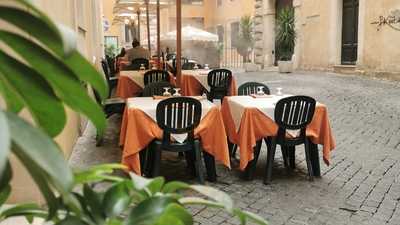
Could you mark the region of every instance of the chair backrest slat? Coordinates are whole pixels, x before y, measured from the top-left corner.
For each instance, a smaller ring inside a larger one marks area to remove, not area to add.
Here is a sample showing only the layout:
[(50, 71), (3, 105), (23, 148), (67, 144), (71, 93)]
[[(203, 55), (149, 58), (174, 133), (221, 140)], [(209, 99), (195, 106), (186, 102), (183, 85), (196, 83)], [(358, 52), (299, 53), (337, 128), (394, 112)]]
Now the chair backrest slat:
[(157, 105), (157, 114), (156, 114), (158, 126), (162, 129), (169, 134), (173, 133), (177, 134), (188, 133), (192, 132), (198, 125), (200, 123), (202, 106), (200, 102), (194, 98), (184, 97), (172, 97), (174, 98), (169, 98), (162, 101)]
[(169, 74), (167, 71), (161, 70), (149, 70), (151, 71), (147, 71), (144, 75), (144, 84), (145, 86), (151, 83), (158, 82), (163, 82), (161, 81), (168, 82), (169, 82), (170, 78)]
[(282, 99), (276, 104), (275, 113), (275, 120), (279, 127), (285, 129), (304, 129), (312, 120), (315, 110), (316, 102), (313, 98), (306, 96), (293, 96), (286, 98)]
[(232, 73), (230, 70), (224, 69), (215, 69), (211, 71), (210, 71), (208, 75), (208, 85), (212, 88), (224, 88), (228, 89), (231, 82), (232, 77)]
[(263, 92), (268, 95), (270, 94), (270, 90), (267, 85), (263, 84), (264, 83), (252, 82), (247, 82), (243, 84), (238, 88), (238, 95), (246, 95), (257, 94), (258, 88), (259, 87), (263, 87)]

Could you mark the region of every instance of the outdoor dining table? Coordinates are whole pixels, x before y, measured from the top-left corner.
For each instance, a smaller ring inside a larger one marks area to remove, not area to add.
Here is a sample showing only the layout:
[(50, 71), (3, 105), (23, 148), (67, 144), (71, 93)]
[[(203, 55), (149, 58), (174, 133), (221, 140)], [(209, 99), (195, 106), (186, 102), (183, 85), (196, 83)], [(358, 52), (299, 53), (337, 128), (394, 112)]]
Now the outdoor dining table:
[[(162, 130), (158, 127), (156, 120), (156, 108), (161, 99), (150, 97), (137, 97), (127, 99), (127, 103), (123, 117), (120, 136), (120, 145), (123, 146), (122, 164), (126, 165), (129, 171), (133, 171), (137, 174), (141, 174), (139, 152), (143, 150), (155, 139), (161, 140), (163, 134)], [(203, 151), (213, 156), (215, 160), (219, 161), (230, 169), (230, 160), (226, 134), (221, 113), (218, 107), (206, 99), (199, 96), (198, 98), (202, 105), (202, 113), (200, 123), (194, 132), (196, 138), (200, 138)], [(176, 141), (183, 142), (187, 136), (173, 134), (172, 136)]]
[[(245, 170), (249, 162), (253, 159), (254, 147), (257, 141), (267, 137), (273, 137), (277, 135), (278, 127), (274, 120), (274, 112), (276, 103), (281, 99), (289, 95), (276, 96), (278, 95), (266, 95), (261, 97), (249, 96), (236, 96), (228, 97), (222, 102), (221, 110), (227, 134), (230, 142), (238, 145), (240, 153), (240, 169)], [(317, 103), (314, 115), (311, 123), (307, 126), (306, 133), (307, 137), (311, 140), (311, 146), (312, 148), (311, 155), (314, 173), (316, 176), (320, 176), (320, 170), (318, 150), (318, 144), (323, 145), (323, 160), (328, 166), (330, 163), (330, 152), (334, 149), (336, 145), (331, 129), (328, 114), (327, 107), (321, 103)]]
[[(181, 91), (184, 96), (192, 96), (201, 95), (204, 89), (210, 92), (210, 88), (207, 81), (208, 74), (211, 70), (200, 69), (196, 69), (198, 70), (182, 70), (181, 85)], [(236, 81), (234, 77), (232, 77), (231, 83), (229, 88), (228, 95), (231, 96), (237, 95), (237, 92)]]
[[(119, 73), (119, 77), (116, 91), (116, 95), (121, 98), (126, 99), (131, 97), (135, 97), (141, 95), (139, 94), (143, 91), (144, 85), (144, 73), (147, 71), (135, 70), (128, 70), (126, 71), (120, 71)], [(173, 86), (174, 85), (176, 84), (175, 79), (171, 74), (170, 76), (170, 82)]]

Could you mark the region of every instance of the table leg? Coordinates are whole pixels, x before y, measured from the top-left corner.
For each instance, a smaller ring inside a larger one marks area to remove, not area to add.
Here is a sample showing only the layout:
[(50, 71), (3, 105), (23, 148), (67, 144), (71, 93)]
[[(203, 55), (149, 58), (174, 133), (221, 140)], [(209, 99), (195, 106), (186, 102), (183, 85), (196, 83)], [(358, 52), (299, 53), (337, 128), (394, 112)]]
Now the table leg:
[(313, 170), (314, 176), (318, 176), (317, 177), (321, 176), (320, 165), (319, 156), (318, 145), (313, 143), (310, 140), (310, 156)]
[(246, 166), (244, 177), (245, 175), (245, 179), (250, 180), (252, 180), (254, 175), (254, 173), (256, 169), (256, 165), (260, 154), (262, 143), (262, 139), (256, 142), (256, 146), (254, 148), (254, 159), (248, 163), (247, 168)]
[(214, 156), (213, 156), (208, 153), (204, 151), (203, 150), (203, 155), (205, 163), (205, 167), (206, 167), (208, 181), (212, 182), (216, 182), (217, 178), (215, 162)]

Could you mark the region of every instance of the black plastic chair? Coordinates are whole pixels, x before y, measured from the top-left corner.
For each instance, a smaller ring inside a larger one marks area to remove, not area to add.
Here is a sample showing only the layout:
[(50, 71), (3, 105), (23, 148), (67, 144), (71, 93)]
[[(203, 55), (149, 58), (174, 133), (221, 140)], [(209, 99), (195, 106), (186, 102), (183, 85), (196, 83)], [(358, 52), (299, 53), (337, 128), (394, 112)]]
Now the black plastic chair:
[[(155, 155), (149, 158), (153, 158), (152, 163), (152, 176), (154, 177), (158, 176), (160, 172), (161, 154), (162, 150), (173, 152), (184, 152), (189, 166), (189, 168), (197, 175), (199, 183), (204, 183), (204, 178), (202, 170), (201, 150), (200, 141), (194, 137), (194, 130), (200, 124), (202, 108), (201, 102), (193, 98), (185, 97), (174, 97), (161, 101), (157, 106), (157, 112), (156, 116), (158, 125), (163, 131), (163, 136), (162, 140), (155, 140), (153, 143), (154, 147), (151, 152)], [(184, 143), (173, 142), (171, 139), (171, 134), (187, 134), (188, 136)]]
[[(305, 145), (305, 153), (309, 178), (313, 181), (313, 169), (310, 155), (311, 153), (310, 142), (306, 135), (306, 128), (311, 123), (315, 110), (316, 102), (313, 98), (306, 96), (294, 96), (282, 99), (276, 104), (274, 116), (275, 116), (275, 121), (279, 127), (278, 132), (276, 137), (270, 137), (271, 141), (271, 145), (268, 150), (267, 159), (266, 171), (264, 179), (264, 184), (269, 184), (271, 181), (273, 163), (277, 144), (281, 145), (285, 167), (289, 168), (288, 155), (288, 151), (293, 151), (292, 155), (294, 156), (295, 146), (303, 144)], [(291, 137), (287, 134), (287, 130), (299, 130), (299, 135), (295, 137)], [(294, 164), (294, 157), (293, 159), (292, 158)]]
[[(114, 114), (123, 114), (125, 107), (125, 100), (121, 98), (110, 98), (103, 101), (101, 100), (100, 96), (97, 91), (93, 89), (94, 96), (96, 100), (96, 101), (102, 108), (106, 116), (106, 118), (108, 118)], [(103, 138), (98, 133), (96, 136), (96, 146), (100, 146), (102, 144)]]
[(140, 70), (141, 65), (143, 64), (146, 70), (149, 69), (149, 60), (144, 58), (137, 58), (132, 60), (131, 65), (128, 66), (123, 69), (126, 70)]
[[(255, 82), (247, 82), (238, 87), (238, 95), (243, 96), (254, 94), (258, 93), (257, 92), (258, 87), (262, 86), (263, 88), (263, 92), (268, 95), (270, 94), (270, 90), (267, 85), (261, 83)], [(237, 151), (237, 147), (239, 147), (235, 144), (231, 144), (230, 150), (231, 148), (231, 157), (235, 158), (236, 153)], [(256, 151), (261, 148), (261, 143), (257, 143), (257, 145), (255, 146), (260, 146), (260, 148), (256, 147), (255, 152), (255, 155), (258, 156), (259, 154), (260, 153)], [(251, 179), (252, 174), (248, 174), (248, 179)], [(256, 157), (255, 156), (256, 162), (258, 157)], [(253, 165), (249, 165), (250, 167)], [(251, 173), (251, 170), (250, 172), (247, 173)]]
[[(172, 61), (172, 71), (175, 76), (176, 74), (177, 69), (176, 64), (176, 58), (173, 58)], [(183, 57), (181, 57), (181, 69), (183, 65), (190, 62), (189, 61), (187, 58)]]
[(116, 58), (114, 57), (112, 57), (106, 56), (106, 58), (109, 70), (111, 76), (114, 76), (116, 73), (115, 62)]
[(161, 82), (157, 82), (151, 83), (145, 86), (142, 96), (145, 97), (159, 96), (163, 95), (164, 91), (165, 91), (164, 88), (169, 88), (169, 92), (171, 93), (171, 89), (175, 88), (174, 87), (173, 85), (168, 82), (162, 81)]
[(144, 75), (144, 84), (145, 86), (151, 83), (165, 81), (165, 82), (169, 82), (170, 80), (170, 75), (167, 71), (161, 70), (149, 70), (151, 71), (147, 71)]
[(111, 73), (109, 68), (108, 63), (104, 58), (101, 62), (102, 68), (109, 87), (109, 97), (110, 97), (113, 90), (117, 85), (118, 81), (118, 77), (111, 76)]
[(232, 73), (230, 70), (224, 69), (215, 69), (211, 71), (210, 71), (208, 75), (208, 84), (210, 87), (210, 91), (207, 95), (209, 101), (213, 101), (215, 99), (219, 99), (223, 102), (224, 97), (228, 95), (228, 93), (232, 78)]
[(203, 66), (199, 64), (192, 62), (186, 62), (188, 63), (184, 63), (182, 66), (182, 70), (192, 70), (195, 68), (196, 64), (198, 69), (203, 69)]
[(263, 87), (263, 92), (268, 95), (270, 94), (270, 90), (267, 85), (266, 85), (262, 83), (254, 82), (247, 82), (243, 84), (238, 88), (238, 95), (244, 96), (247, 95), (256, 94), (257, 92), (258, 87)]

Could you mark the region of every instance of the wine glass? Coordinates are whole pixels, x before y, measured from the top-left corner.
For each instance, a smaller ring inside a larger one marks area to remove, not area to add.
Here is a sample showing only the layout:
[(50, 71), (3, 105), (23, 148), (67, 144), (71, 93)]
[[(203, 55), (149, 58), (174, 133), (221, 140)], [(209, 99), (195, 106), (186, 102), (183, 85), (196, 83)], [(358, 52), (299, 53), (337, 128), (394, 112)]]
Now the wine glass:
[(264, 95), (265, 94), (264, 91), (264, 87), (262, 86), (258, 86), (257, 89), (257, 95)]
[(277, 95), (279, 96), (283, 95), (282, 90), (282, 89), (283, 88), (279, 87), (275, 89), (277, 89)]
[(174, 92), (173, 96), (177, 97), (181, 96), (180, 91), (182, 89), (178, 88), (174, 88), (175, 94)]
[(169, 89), (171, 88), (167, 87), (162, 88), (164, 89), (163, 97), (164, 96), (171, 96), (171, 92), (170, 94)]

